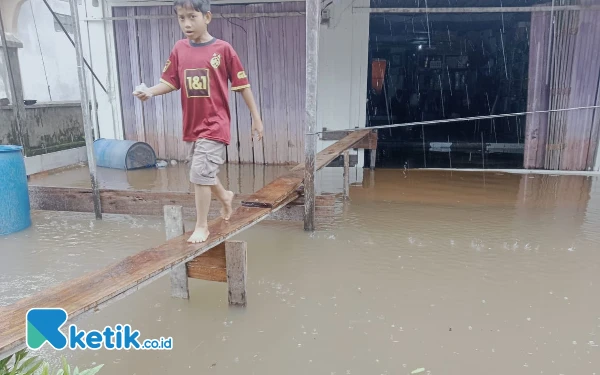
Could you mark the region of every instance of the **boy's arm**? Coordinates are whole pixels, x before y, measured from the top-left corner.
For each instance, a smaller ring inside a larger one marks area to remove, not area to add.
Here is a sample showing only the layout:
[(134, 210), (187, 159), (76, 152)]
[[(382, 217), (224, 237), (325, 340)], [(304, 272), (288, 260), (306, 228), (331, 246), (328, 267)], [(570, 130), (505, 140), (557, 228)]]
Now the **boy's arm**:
[(150, 88), (148, 88), (143, 84), (137, 87), (133, 94), (141, 100), (145, 101), (151, 98), (151, 97), (164, 95), (176, 90), (173, 87), (161, 82), (160, 83)]
[(247, 87), (239, 90), (244, 100), (250, 111), (252, 118), (252, 135), (257, 135), (259, 142), (263, 137), (263, 124), (255, 102), (253, 94), (250, 88), (251, 87)]

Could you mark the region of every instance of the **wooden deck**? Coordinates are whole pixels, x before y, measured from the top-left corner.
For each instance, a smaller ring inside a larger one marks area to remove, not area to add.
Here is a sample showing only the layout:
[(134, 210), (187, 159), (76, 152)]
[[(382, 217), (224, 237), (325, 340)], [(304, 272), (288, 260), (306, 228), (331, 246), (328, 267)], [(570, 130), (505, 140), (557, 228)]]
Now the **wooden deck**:
[[(173, 268), (189, 262), (242, 231), (265, 219), (300, 197), (299, 188), (302, 182), (301, 172), (304, 165), (298, 165), (288, 174), (274, 181), (247, 198), (235, 211), (228, 222), (219, 218), (209, 221), (210, 235), (206, 242), (199, 244), (189, 244), (187, 240), (191, 232), (170, 240), (157, 247), (135, 254), (105, 268), (68, 281), (21, 300), (12, 305), (0, 309), (0, 359), (24, 347), (25, 343), (25, 315), (30, 308), (52, 308), (59, 307), (65, 309), (70, 317), (67, 323), (75, 322), (87, 313), (96, 311), (105, 306), (136, 291), (156, 279), (169, 273)], [(369, 130), (361, 130), (350, 134), (318, 154), (316, 165), (317, 170), (325, 167), (328, 163), (359, 142), (369, 134)], [(33, 205), (41, 205), (39, 198)], [(136, 203), (129, 202), (130, 207)], [(156, 204), (164, 205), (164, 201)], [(113, 209), (117, 210), (115, 203)]]

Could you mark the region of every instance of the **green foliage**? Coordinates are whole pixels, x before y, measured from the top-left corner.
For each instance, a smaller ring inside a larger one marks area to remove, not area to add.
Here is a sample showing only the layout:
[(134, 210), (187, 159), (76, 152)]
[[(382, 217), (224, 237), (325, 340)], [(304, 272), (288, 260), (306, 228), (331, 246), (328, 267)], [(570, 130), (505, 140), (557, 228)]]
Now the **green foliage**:
[[(93, 368), (81, 370), (76, 366), (71, 372), (71, 368), (64, 357), (61, 358), (62, 362), (62, 368), (52, 369), (47, 362), (35, 356), (25, 360), (29, 353), (24, 349), (0, 361), (0, 375), (32, 375), (36, 374), (43, 375), (94, 375), (98, 373), (103, 366), (104, 365), (99, 365)], [(9, 365), (14, 356), (14, 362), (10, 368)]]

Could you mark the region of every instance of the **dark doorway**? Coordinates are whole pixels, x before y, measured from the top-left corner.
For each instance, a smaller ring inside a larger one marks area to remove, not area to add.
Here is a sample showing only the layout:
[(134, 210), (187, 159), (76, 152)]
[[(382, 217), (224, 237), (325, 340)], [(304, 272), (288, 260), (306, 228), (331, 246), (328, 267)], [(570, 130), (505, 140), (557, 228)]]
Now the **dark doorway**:
[[(527, 85), (529, 62), (529, 39), (530, 13), (408, 14), (373, 13), (370, 20), (367, 126), (374, 126), (520, 112), (527, 111)], [(399, 127), (379, 130), (377, 167), (397, 168), (523, 168), (525, 117), (508, 117), (499, 119), (455, 122), (421, 126)]]

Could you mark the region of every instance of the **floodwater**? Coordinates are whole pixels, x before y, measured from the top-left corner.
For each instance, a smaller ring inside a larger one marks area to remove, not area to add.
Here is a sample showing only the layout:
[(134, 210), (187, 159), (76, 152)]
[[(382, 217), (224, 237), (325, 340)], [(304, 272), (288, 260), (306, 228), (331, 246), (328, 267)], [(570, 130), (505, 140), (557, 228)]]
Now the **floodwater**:
[[(468, 374), (600, 374), (600, 301), (597, 297), (600, 280), (600, 181), (595, 177), (437, 171), (352, 169), (351, 198), (333, 224), (306, 234), (301, 223), (263, 222), (235, 237), (248, 242), (248, 307), (228, 307), (226, 284), (190, 279), (190, 300), (171, 299), (168, 276), (78, 322), (78, 328), (88, 330), (128, 323), (141, 332), (141, 338), (173, 337), (173, 351), (69, 351), (62, 353), (44, 349), (43, 355), (54, 361), (65, 354), (73, 365), (86, 368), (96, 364), (106, 364), (100, 374), (408, 374), (423, 367), (423, 374), (463, 375)], [(6, 305), (56, 283), (102, 267), (121, 258), (165, 241), (161, 218), (106, 215), (102, 222), (95, 221), (92, 214), (34, 212), (32, 229), (0, 239), (3, 257), (0, 266), (1, 305)], [(114, 171), (104, 175), (102, 187), (163, 189), (182, 175), (179, 190), (188, 189), (183, 166), (171, 166), (165, 170), (139, 172), (137, 177)], [(237, 191), (260, 185), (251, 175), (275, 176), (285, 169), (232, 166), (221, 178)], [(30, 181), (34, 184), (86, 186), (87, 170), (83, 168)], [(324, 191), (340, 192), (342, 184), (340, 169), (329, 168), (319, 175), (319, 187)]]

